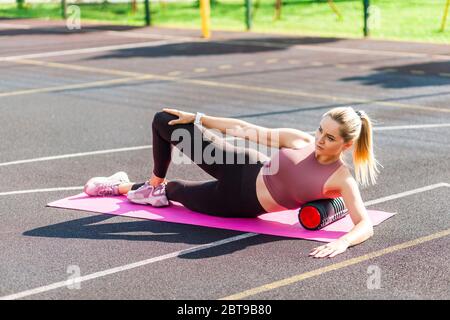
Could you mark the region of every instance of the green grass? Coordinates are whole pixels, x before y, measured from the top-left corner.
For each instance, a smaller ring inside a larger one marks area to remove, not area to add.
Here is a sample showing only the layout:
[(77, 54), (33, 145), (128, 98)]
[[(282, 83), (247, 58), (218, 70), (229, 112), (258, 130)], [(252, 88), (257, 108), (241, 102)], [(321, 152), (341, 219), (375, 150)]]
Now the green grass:
[[(253, 30), (257, 32), (283, 33), (301, 35), (350, 37), (361, 37), (363, 25), (362, 9), (362, 0), (335, 0), (336, 6), (343, 15), (343, 19), (339, 20), (325, 1), (299, 0), (285, 0), (280, 20), (274, 21), (274, 0), (260, 0), (260, 4), (254, 16), (253, 25)], [(450, 15), (446, 32), (439, 32), (446, 0), (372, 0), (371, 3), (374, 7), (371, 37), (377, 39), (388, 39), (443, 43), (450, 43)], [(144, 4), (139, 4), (137, 13), (132, 13), (130, 4), (79, 4), (81, 11), (81, 21), (99, 21), (116, 24), (124, 24), (138, 26), (143, 25), (144, 19)], [(152, 20), (154, 25), (159, 26), (192, 28), (199, 29), (201, 24), (199, 10), (193, 3), (152, 3)], [(211, 10), (212, 30), (245, 30), (245, 9), (242, 0), (218, 0)], [(20, 11), (15, 5), (0, 5), (0, 17), (27, 18), (39, 18), (60, 19), (60, 8), (58, 4), (47, 4), (29, 5)]]

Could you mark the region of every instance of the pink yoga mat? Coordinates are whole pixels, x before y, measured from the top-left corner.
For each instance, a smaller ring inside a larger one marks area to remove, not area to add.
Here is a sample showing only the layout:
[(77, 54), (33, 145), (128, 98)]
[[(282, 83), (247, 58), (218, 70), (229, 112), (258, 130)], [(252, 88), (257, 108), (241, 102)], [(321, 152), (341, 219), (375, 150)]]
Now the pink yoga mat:
[[(247, 232), (313, 240), (325, 242), (330, 242), (340, 237), (352, 229), (353, 223), (348, 215), (318, 231), (310, 231), (303, 228), (298, 221), (298, 210), (290, 210), (274, 212), (261, 215), (256, 218), (226, 218), (210, 216), (189, 210), (179, 203), (172, 201), (170, 206), (161, 208), (156, 208), (149, 205), (145, 205), (135, 204), (128, 201), (125, 196), (113, 197), (89, 197), (83, 193), (46, 204), (50, 207), (54, 207), (87, 211), (115, 215), (151, 220), (180, 223)], [(374, 225), (377, 225), (395, 214), (376, 210), (367, 210)]]

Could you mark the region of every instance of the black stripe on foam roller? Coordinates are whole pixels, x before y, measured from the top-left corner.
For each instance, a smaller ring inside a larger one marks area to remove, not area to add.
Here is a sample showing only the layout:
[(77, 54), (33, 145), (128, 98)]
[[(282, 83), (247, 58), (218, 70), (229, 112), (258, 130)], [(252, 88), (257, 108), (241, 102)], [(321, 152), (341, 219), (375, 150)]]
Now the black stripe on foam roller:
[[(348, 213), (348, 209), (346, 209), (342, 197), (337, 197), (339, 198), (329, 199), (329, 201), (328, 206), (332, 206), (333, 209), (328, 216), (324, 219), (322, 221), (320, 225), (320, 229), (327, 225), (343, 217)], [(327, 208), (327, 211), (332, 209), (331, 208)]]

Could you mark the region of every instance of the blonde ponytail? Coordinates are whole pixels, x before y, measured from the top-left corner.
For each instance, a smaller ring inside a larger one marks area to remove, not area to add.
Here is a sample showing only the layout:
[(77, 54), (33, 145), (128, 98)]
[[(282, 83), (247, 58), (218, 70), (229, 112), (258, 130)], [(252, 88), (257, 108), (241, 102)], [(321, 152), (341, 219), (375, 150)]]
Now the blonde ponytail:
[(356, 111), (351, 107), (336, 107), (324, 114), (324, 116), (330, 116), (332, 119), (340, 124), (340, 131), (345, 143), (350, 141), (354, 141), (353, 160), (356, 181), (364, 187), (371, 185), (369, 184), (375, 185), (379, 171), (376, 164), (380, 164), (375, 158), (373, 147), (372, 122), (368, 115), (363, 110)]
[(379, 172), (377, 167), (377, 163), (379, 164), (375, 158), (373, 148), (372, 123), (367, 114), (363, 111), (359, 111), (361, 122), (361, 128), (359, 136), (356, 140), (353, 155), (353, 160), (355, 171), (356, 179), (363, 187), (376, 184), (376, 180)]

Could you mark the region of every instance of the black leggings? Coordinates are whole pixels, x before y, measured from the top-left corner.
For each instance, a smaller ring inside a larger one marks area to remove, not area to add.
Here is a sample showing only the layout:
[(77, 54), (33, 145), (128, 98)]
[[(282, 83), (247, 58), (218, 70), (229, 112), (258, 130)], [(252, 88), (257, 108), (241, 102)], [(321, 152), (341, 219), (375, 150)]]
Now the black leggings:
[[(166, 194), (169, 200), (173, 200), (179, 202), (189, 209), (206, 214), (225, 217), (255, 217), (266, 212), (257, 199), (256, 190), (256, 178), (267, 156), (254, 149), (232, 145), (211, 130), (195, 124), (183, 124), (169, 125), (168, 122), (179, 117), (165, 112), (157, 112), (154, 117), (152, 124), (153, 144), (153, 155), (154, 165), (153, 172), (157, 177), (165, 178), (172, 156), (172, 145), (179, 149), (204, 171), (214, 177), (217, 180), (199, 181), (171, 180), (166, 184)], [(172, 133), (178, 129), (183, 129), (175, 133), (183, 133), (182, 140), (172, 141)], [(206, 148), (206, 152), (215, 159), (223, 159), (223, 161), (205, 161), (202, 156)], [(143, 183), (133, 185), (132, 190), (139, 188)], [(200, 151), (196, 155), (194, 150)], [(183, 139), (189, 135), (189, 139)]]

